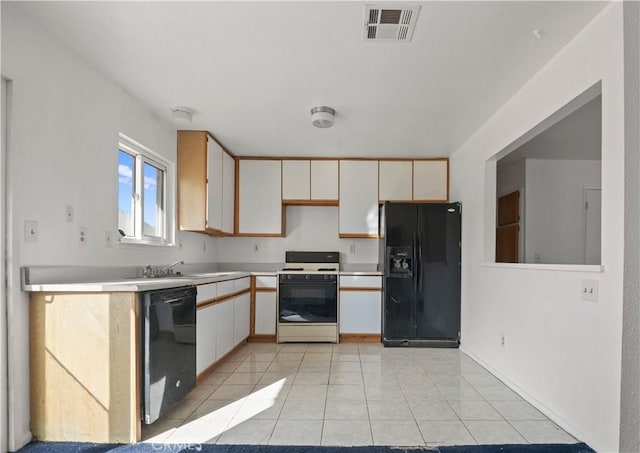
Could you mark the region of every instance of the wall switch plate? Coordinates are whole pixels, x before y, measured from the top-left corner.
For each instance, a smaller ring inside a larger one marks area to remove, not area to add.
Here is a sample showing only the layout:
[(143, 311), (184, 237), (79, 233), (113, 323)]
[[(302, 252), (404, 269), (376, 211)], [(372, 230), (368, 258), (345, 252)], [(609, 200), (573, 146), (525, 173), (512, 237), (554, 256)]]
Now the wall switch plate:
[(207, 241), (205, 240), (203, 240), (203, 252), (206, 252), (207, 246)]
[(181, 251), (183, 247), (183, 242), (182, 238), (179, 238), (178, 241), (178, 247)]
[(65, 207), (65, 211), (66, 221), (70, 223), (73, 222), (74, 218), (74, 210), (72, 205), (66, 205)]
[(34, 220), (25, 220), (24, 227), (24, 242), (38, 242), (38, 222)]
[(81, 245), (85, 245), (87, 241), (87, 228), (85, 227), (79, 227), (78, 230), (79, 234), (78, 238)]
[(111, 248), (113, 243), (113, 234), (111, 231), (107, 230), (105, 233), (104, 240), (105, 238), (105, 247), (107, 248)]
[(351, 244), (349, 248), (350, 255), (351, 254), (355, 254), (356, 252), (356, 244)]
[(260, 251), (260, 247), (259, 243), (253, 243), (252, 245), (252, 249), (253, 253), (259, 253)]
[(596, 280), (582, 280), (581, 289), (581, 301), (595, 302), (594, 303), (598, 302), (598, 287), (599, 282)]

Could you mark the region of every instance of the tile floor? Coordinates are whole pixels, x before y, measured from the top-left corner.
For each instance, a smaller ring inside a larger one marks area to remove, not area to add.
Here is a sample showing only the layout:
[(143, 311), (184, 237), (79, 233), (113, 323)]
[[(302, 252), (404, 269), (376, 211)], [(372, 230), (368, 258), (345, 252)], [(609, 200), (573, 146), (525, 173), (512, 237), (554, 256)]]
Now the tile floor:
[(374, 445), (419, 446), (523, 443), (573, 443), (578, 441), (557, 426), (481, 366), (457, 349), (384, 348), (379, 344), (268, 344), (250, 343), (221, 365), (179, 405), (154, 424), (143, 429), (143, 437), (146, 442), (299, 445)]

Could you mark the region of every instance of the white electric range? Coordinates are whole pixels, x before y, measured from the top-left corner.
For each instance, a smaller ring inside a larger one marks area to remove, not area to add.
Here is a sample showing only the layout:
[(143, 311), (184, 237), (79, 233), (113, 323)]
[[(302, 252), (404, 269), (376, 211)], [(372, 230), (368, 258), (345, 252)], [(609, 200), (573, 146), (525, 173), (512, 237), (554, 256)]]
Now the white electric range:
[(278, 272), (277, 303), (277, 342), (328, 342), (337, 343), (339, 338), (338, 326), (339, 308), (338, 288), (339, 252), (318, 252), (288, 251), (285, 255), (285, 267)]

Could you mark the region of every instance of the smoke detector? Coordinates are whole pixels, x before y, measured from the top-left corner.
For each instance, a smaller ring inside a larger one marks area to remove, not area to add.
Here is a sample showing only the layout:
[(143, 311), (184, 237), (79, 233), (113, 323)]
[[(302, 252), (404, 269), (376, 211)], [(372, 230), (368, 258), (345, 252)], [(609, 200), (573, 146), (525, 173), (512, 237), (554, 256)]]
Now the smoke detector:
[(388, 5), (365, 5), (365, 20), (363, 36), (365, 41), (403, 41), (407, 42), (411, 41), (417, 18), (421, 7), (417, 5), (404, 5), (390, 4)]
[(171, 114), (173, 119), (184, 122), (191, 122), (192, 120), (193, 110), (186, 107), (179, 106), (170, 108)]
[(319, 128), (329, 128), (333, 126), (335, 118), (335, 111), (333, 108), (325, 106), (318, 106), (311, 109), (312, 125)]

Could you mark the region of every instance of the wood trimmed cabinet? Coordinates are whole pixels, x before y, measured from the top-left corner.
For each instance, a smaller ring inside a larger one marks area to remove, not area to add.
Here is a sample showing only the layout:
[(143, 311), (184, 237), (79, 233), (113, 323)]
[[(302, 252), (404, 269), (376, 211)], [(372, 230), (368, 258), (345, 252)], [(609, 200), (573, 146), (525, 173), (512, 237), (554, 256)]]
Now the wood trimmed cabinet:
[(387, 201), (410, 202), (448, 202), (448, 159), (419, 159), (389, 160), (385, 159), (379, 161), (379, 199), (380, 203)]
[(237, 279), (201, 285), (197, 286), (196, 321), (196, 372), (199, 382), (211, 373), (217, 364), (249, 337), (250, 313), (250, 277), (242, 277)]
[(340, 297), (340, 308), (339, 329), (341, 342), (357, 341), (372, 342), (381, 342), (382, 320), (382, 276), (372, 275), (340, 275), (339, 289)]
[(228, 153), (205, 131), (178, 131), (177, 172), (178, 220), (178, 226), (180, 230), (202, 232), (211, 235), (230, 235), (234, 233), (235, 159)]
[(283, 159), (282, 164), (282, 204), (338, 206), (338, 171), (339, 165), (338, 160), (318, 159), (309, 160), (295, 159)]
[(239, 176), (237, 184), (238, 210), (238, 223), (237, 236), (272, 237), (284, 237), (285, 229), (284, 208), (282, 204), (282, 167), (281, 160), (273, 159), (239, 159), (238, 164)]
[(277, 294), (277, 277), (275, 273), (268, 274), (259, 274), (252, 277), (251, 325), (249, 341), (260, 342), (276, 342)]
[(339, 238), (378, 238), (378, 160), (340, 160), (339, 173)]

